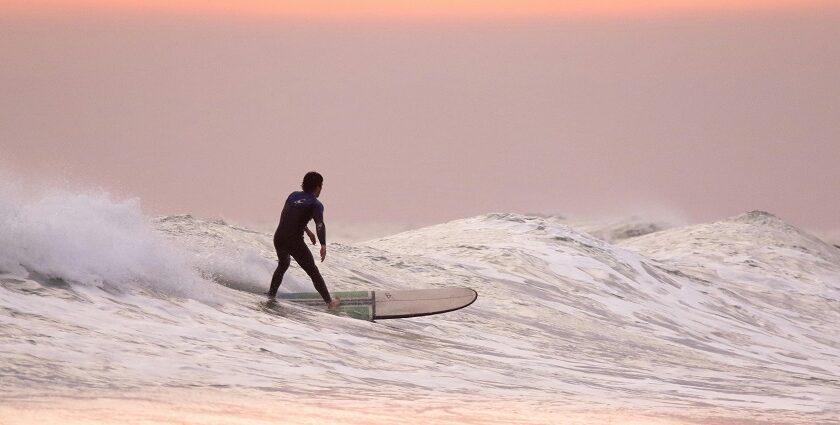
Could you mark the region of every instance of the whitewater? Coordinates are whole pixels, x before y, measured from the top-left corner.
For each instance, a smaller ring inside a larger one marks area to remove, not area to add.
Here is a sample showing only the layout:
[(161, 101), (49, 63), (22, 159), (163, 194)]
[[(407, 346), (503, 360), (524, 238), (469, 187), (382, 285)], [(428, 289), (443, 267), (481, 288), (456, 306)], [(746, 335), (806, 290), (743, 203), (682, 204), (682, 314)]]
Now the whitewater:
[[(268, 303), (264, 294), (277, 261), (269, 234), (214, 220), (185, 215), (148, 217), (136, 199), (116, 200), (105, 192), (55, 192), (31, 199), (5, 193), (0, 200), (0, 423), (288, 423), (757, 424), (840, 424), (840, 249), (767, 213), (755, 211), (711, 223), (671, 226), (640, 220), (601, 222), (507, 213), (486, 214), (361, 242), (330, 244), (327, 261), (318, 264), (331, 290), (471, 287), (480, 294), (476, 303), (462, 310), (432, 317), (368, 322), (283, 303)], [(314, 291), (306, 275), (293, 263), (280, 291)]]

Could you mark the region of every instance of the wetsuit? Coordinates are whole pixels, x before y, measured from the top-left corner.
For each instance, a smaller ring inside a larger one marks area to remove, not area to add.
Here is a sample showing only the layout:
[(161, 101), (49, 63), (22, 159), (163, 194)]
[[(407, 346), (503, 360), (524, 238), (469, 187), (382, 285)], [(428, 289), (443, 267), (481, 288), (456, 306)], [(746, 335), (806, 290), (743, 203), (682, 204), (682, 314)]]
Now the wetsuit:
[(273, 276), (268, 296), (274, 297), (290, 264), (291, 255), (312, 280), (316, 289), (327, 303), (331, 302), (331, 297), (324, 281), (316, 265), (313, 257), (303, 238), (305, 229), (309, 221), (314, 219), (316, 224), (317, 236), (321, 245), (326, 245), (326, 235), (323, 217), (323, 204), (311, 193), (300, 191), (290, 194), (282, 211), (280, 221), (274, 236), (274, 244), (279, 260), (278, 266)]

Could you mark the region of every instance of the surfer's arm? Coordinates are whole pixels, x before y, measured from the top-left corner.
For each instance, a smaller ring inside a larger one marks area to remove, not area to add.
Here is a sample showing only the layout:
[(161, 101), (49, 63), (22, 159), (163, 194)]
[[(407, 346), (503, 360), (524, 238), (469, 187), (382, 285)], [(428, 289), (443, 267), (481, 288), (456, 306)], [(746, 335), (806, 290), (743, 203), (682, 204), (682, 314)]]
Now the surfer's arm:
[(324, 210), (323, 205), (319, 202), (316, 206), (314, 211), (313, 218), (316, 224), (316, 229), (318, 241), (320, 242), (321, 246), (326, 246), (326, 232), (323, 215)]
[(307, 227), (305, 227), (305, 231), (311, 242), (314, 246), (316, 243), (316, 237), (314, 233)]
[(325, 246), (326, 244), (325, 240), (326, 238), (326, 234), (325, 225), (323, 221), (319, 222), (321, 223), (316, 223), (316, 228), (318, 241), (319, 241), (321, 246)]

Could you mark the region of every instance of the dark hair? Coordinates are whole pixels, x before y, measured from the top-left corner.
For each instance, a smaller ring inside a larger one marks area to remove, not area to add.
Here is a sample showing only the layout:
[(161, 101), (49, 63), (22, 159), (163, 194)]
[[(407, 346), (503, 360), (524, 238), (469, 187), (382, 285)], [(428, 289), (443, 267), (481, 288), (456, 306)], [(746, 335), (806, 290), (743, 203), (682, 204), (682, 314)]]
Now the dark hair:
[(317, 172), (311, 171), (304, 176), (303, 181), (301, 186), (303, 191), (310, 192), (314, 192), (317, 188), (323, 184), (323, 176)]

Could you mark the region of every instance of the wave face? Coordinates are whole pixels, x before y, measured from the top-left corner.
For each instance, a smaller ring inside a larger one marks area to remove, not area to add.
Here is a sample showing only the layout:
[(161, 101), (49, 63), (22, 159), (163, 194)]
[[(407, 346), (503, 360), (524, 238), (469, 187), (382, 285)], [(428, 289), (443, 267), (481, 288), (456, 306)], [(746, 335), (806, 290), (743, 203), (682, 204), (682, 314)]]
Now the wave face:
[[(592, 408), (632, 409), (652, 414), (739, 418), (785, 423), (829, 423), (840, 415), (840, 341), (835, 324), (840, 323), (840, 250), (765, 213), (754, 212), (715, 223), (664, 229), (646, 226), (603, 240), (591, 222), (584, 233), (556, 218), (491, 213), (361, 243), (331, 244), (328, 260), (320, 266), (330, 289), (411, 289), (468, 285), (481, 295), (471, 307), (444, 315), (370, 323), (288, 305), (266, 303), (264, 295), (276, 262), (270, 235), (222, 223), (180, 215), (146, 220), (135, 201), (117, 202), (102, 194), (63, 194), (28, 203), (6, 201), (0, 205), (0, 354), (3, 394), (19, 398), (91, 391), (114, 395), (145, 388), (198, 388), (328, 399), (332, 397), (397, 399), (444, 397), (454, 401), (468, 397), (526, 401), (545, 410), (570, 405)], [(304, 273), (293, 264), (281, 291), (313, 291)], [(615, 235), (615, 222), (599, 233)]]

